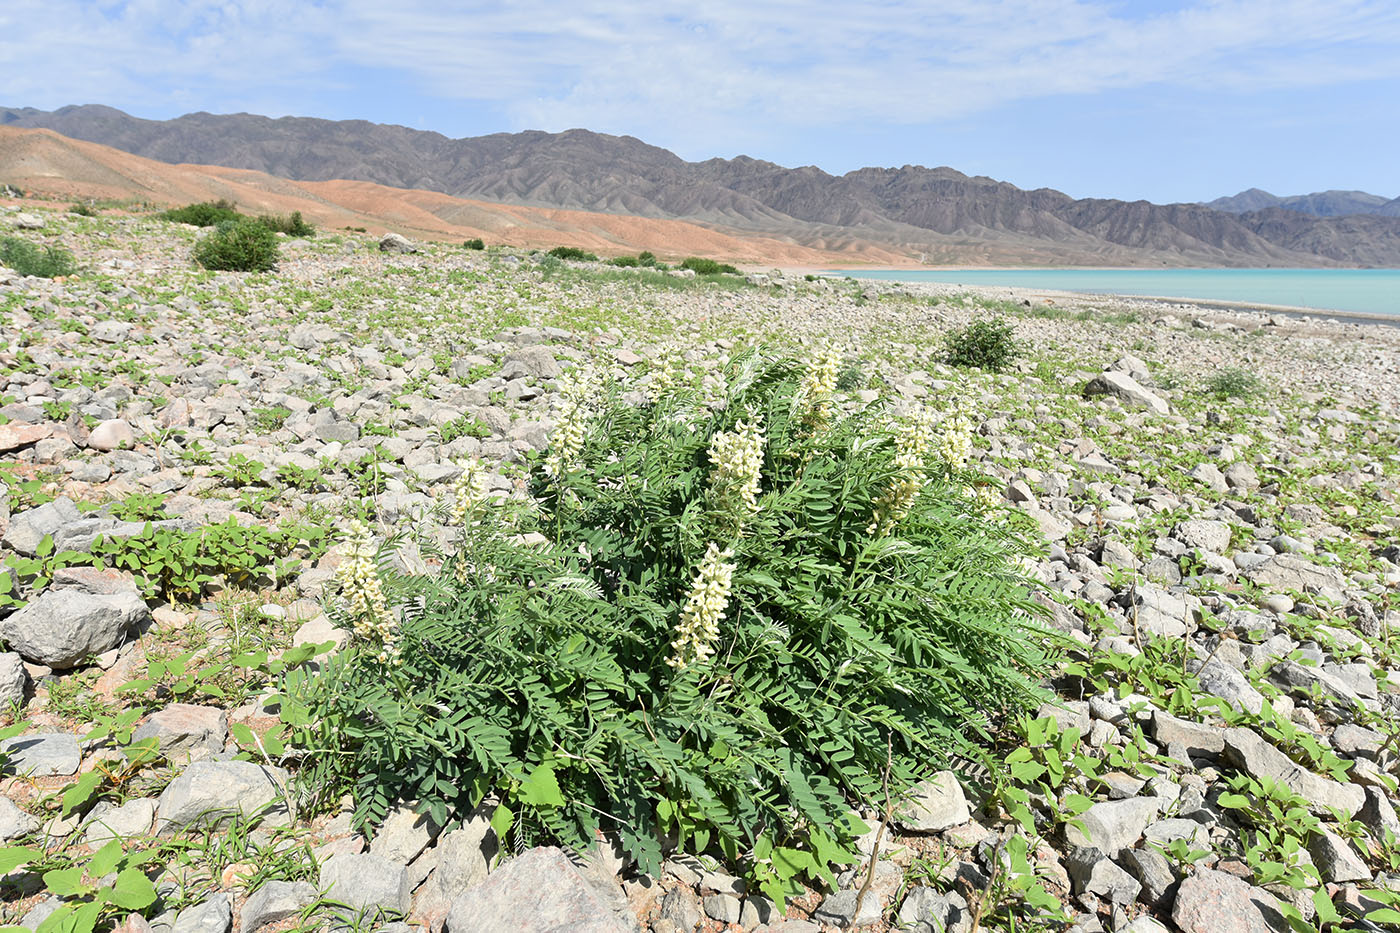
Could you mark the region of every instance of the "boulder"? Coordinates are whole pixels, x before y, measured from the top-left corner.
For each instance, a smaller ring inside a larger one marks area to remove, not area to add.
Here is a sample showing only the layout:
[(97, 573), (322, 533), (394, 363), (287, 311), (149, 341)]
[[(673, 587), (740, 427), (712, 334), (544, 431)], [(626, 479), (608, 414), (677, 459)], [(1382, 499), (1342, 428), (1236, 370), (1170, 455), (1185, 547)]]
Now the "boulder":
[(382, 252), (401, 254), (417, 253), (418, 249), (414, 243), (402, 235), (391, 232), (386, 234), (378, 241), (378, 249)]
[(1321, 816), (1329, 816), (1332, 808), (1340, 810), (1348, 817), (1354, 816), (1364, 805), (1366, 794), (1362, 787), (1351, 784), (1343, 784), (1321, 776), (1304, 768), (1279, 751), (1251, 729), (1238, 727), (1225, 730), (1225, 760), (1254, 778), (1268, 777), (1284, 784), (1304, 798), (1310, 811)]
[(81, 762), (81, 752), (76, 737), (66, 733), (47, 733), (17, 736), (0, 742), (0, 753), (9, 757), (5, 772), (30, 777), (68, 776), (76, 773)]
[[(461, 895), (454, 903), (447, 917), (446, 926), (448, 933), (477, 933), (486, 929), (503, 933), (530, 933), (543, 930), (567, 930), (571, 933), (629, 933), (631, 925), (623, 921), (609, 904), (609, 900), (591, 885), (559, 848), (548, 847), (532, 849), (501, 866), (483, 882)], [(701, 920), (697, 909), (696, 924)]]
[(134, 740), (139, 741), (153, 737), (158, 740), (161, 753), (167, 758), (174, 759), (181, 757), (200, 758), (222, 751), (227, 733), (227, 714), (218, 708), (176, 703), (151, 715), (134, 733)]
[[(380, 914), (399, 915), (407, 914), (410, 907), (411, 887), (406, 867), (376, 855), (366, 854), (336, 854), (321, 865), (319, 886), (325, 893), (325, 898), (357, 912), (372, 916)], [(490, 929), (488, 925), (477, 929)]]
[(217, 824), (237, 815), (248, 817), (267, 808), (270, 813), (285, 812), (285, 805), (273, 803), (281, 798), (286, 775), (281, 770), (245, 761), (212, 762), (200, 761), (190, 765), (162, 792), (157, 805), (156, 831), (162, 834), (169, 834), (192, 826)]
[(8, 797), (0, 796), (0, 842), (8, 842), (37, 831), (41, 824), (38, 819), (20, 808), (12, 801)]
[(34, 557), (45, 536), (54, 534), (65, 524), (77, 521), (83, 517), (71, 500), (64, 496), (47, 503), (12, 516), (2, 542), (8, 548), (22, 555)]
[(133, 448), (136, 443), (136, 436), (130, 424), (122, 419), (110, 419), (100, 423), (93, 428), (87, 439), (87, 447), (101, 451), (108, 451)]
[(910, 800), (897, 811), (896, 820), (905, 831), (925, 833), (937, 832), (966, 823), (971, 819), (970, 809), (961, 785), (952, 771), (942, 771), (912, 789)]
[(247, 898), (242, 907), (239, 927), (240, 933), (251, 933), (266, 924), (280, 921), (295, 915), (317, 898), (317, 890), (307, 882), (290, 882), (273, 880), (266, 883)]
[(1181, 933), (1270, 933), (1287, 928), (1283, 921), (1272, 896), (1231, 875), (1219, 871), (1199, 869), (1179, 885), (1171, 916)]
[(1163, 800), (1155, 797), (1134, 797), (1121, 800), (1104, 801), (1094, 804), (1079, 817), (1079, 825), (1068, 824), (1065, 831), (1066, 840), (1070, 845), (1096, 849), (1110, 857), (1116, 856), (1121, 850), (1133, 846), (1142, 835), (1145, 829), (1159, 814)]
[(1164, 415), (1169, 413), (1170, 407), (1166, 401), (1146, 388), (1127, 373), (1109, 370), (1102, 373), (1089, 381), (1084, 390), (1084, 396), (1089, 397), (1108, 395), (1115, 396), (1131, 407)]
[(228, 933), (232, 923), (232, 908), (230, 895), (220, 892), (198, 905), (181, 910), (174, 923), (171, 933)]
[(24, 607), (0, 622), (0, 632), (13, 650), (26, 660), (60, 670), (75, 667), (90, 656), (106, 652), (125, 643), (140, 625), (149, 621), (150, 614), (142, 597), (134, 590), (108, 595), (96, 595), (73, 588), (49, 588)]
[(0, 425), (0, 453), (5, 453), (32, 445), (51, 436), (54, 431), (50, 425), (14, 423)]
[(1325, 586), (1341, 590), (1345, 585), (1345, 578), (1336, 568), (1313, 563), (1298, 555), (1285, 553), (1276, 555), (1247, 572), (1245, 576), (1256, 585), (1277, 589), (1303, 592), (1314, 591)]
[(8, 707), (12, 705), (23, 705), (28, 679), (28, 675), (21, 656), (14, 652), (0, 653), (0, 707)]
[(1228, 550), (1231, 536), (1230, 526), (1224, 522), (1211, 520), (1195, 519), (1182, 522), (1176, 526), (1174, 536), (1189, 547), (1200, 549), (1218, 554), (1224, 554)]

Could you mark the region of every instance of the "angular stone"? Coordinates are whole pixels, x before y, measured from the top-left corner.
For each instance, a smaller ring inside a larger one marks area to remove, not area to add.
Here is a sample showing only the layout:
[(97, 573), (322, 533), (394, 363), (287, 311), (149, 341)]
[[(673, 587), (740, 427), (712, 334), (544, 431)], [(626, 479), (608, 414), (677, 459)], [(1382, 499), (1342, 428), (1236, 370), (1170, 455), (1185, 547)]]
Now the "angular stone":
[(12, 801), (8, 797), (0, 796), (0, 842), (7, 842), (30, 834), (38, 830), (40, 822), (37, 818), (21, 809)]
[(1330, 883), (1341, 883), (1371, 880), (1371, 873), (1364, 862), (1344, 839), (1329, 831), (1324, 830), (1314, 834), (1308, 845), (1308, 850), (1324, 881)]
[[(532, 849), (501, 866), (483, 882), (460, 896), (454, 903), (447, 917), (446, 930), (450, 933), (475, 933), (482, 931), (568, 930), (572, 933), (628, 933), (630, 927), (615, 912), (603, 895), (585, 879), (559, 848), (548, 847)], [(701, 919), (696, 911), (696, 924)]]
[(156, 831), (163, 835), (198, 825), (218, 824), (236, 815), (248, 817), (267, 808), (266, 815), (285, 814), (285, 803), (276, 803), (282, 796), (281, 784), (285, 784), (285, 773), (280, 770), (244, 761), (213, 762), (201, 761), (190, 765), (162, 792), (157, 805)]
[(402, 254), (415, 253), (419, 250), (414, 243), (400, 234), (388, 232), (378, 241), (378, 249), (382, 252)]
[(844, 890), (835, 892), (826, 896), (813, 914), (813, 918), (819, 922), (835, 925), (843, 928), (864, 926), (878, 922), (883, 914), (884, 900), (872, 888), (858, 904), (859, 890)]
[(127, 801), (120, 806), (108, 808), (99, 813), (96, 807), (82, 825), (85, 830), (82, 840), (84, 844), (99, 847), (114, 839), (126, 839), (144, 836), (151, 831), (155, 812), (155, 801), (148, 798), (136, 798)]
[(1276, 555), (1244, 574), (1249, 580), (1259, 586), (1313, 593), (1321, 587), (1341, 589), (1345, 586), (1345, 578), (1337, 568), (1313, 563), (1298, 555), (1285, 553)]
[(1228, 491), (1229, 487), (1225, 477), (1215, 465), (1210, 463), (1200, 463), (1189, 474), (1190, 478), (1199, 482), (1218, 493), (1224, 493)]
[(1245, 711), (1258, 716), (1262, 710), (1264, 697), (1248, 680), (1244, 674), (1215, 657), (1196, 672), (1201, 686), (1209, 695), (1220, 698), (1237, 710)]
[(409, 806), (401, 805), (390, 812), (380, 827), (371, 844), (370, 853), (400, 864), (407, 864), (419, 855), (438, 835), (440, 828), (429, 816), (417, 812)]
[(172, 933), (228, 933), (232, 923), (232, 907), (229, 894), (220, 893), (214, 895), (199, 905), (181, 910), (172, 928)]
[(14, 652), (0, 653), (0, 707), (8, 707), (14, 705), (22, 706), (29, 678), (21, 656)]
[(110, 595), (95, 595), (68, 588), (51, 588), (0, 623), (0, 632), (13, 650), (26, 660), (60, 670), (74, 667), (90, 656), (103, 653), (124, 643), (140, 625), (151, 618), (142, 596), (133, 591)]
[(1132, 407), (1162, 415), (1169, 414), (1170, 408), (1166, 401), (1143, 386), (1125, 372), (1105, 371), (1093, 379), (1085, 386), (1084, 395), (1090, 397), (1105, 395), (1113, 395)]
[(52, 435), (53, 431), (52, 427), (48, 425), (34, 425), (17, 422), (0, 425), (0, 454), (32, 445)]
[(222, 751), (227, 733), (227, 713), (216, 708), (176, 703), (153, 714), (135, 731), (133, 738), (138, 741), (153, 737), (158, 740), (161, 752), (169, 759), (177, 756), (202, 757)]
[(13, 515), (3, 538), (3, 545), (22, 555), (34, 557), (45, 536), (54, 535), (63, 525), (80, 520), (82, 515), (70, 499), (62, 497), (38, 507)]
[(1365, 790), (1359, 786), (1339, 783), (1311, 772), (1294, 762), (1251, 729), (1239, 727), (1226, 730), (1224, 759), (1254, 778), (1269, 777), (1284, 784), (1304, 798), (1310, 811), (1321, 816), (1330, 815), (1330, 808), (1340, 809), (1347, 817), (1355, 816), (1365, 801)]
[(327, 899), (353, 911), (373, 917), (377, 915), (404, 915), (409, 911), (411, 890), (406, 867), (375, 855), (367, 854), (342, 854), (331, 857), (320, 866), (319, 885)]
[(905, 831), (926, 833), (940, 831), (969, 822), (971, 818), (969, 806), (961, 785), (953, 771), (941, 771), (912, 789), (910, 800), (897, 811), (896, 818)]
[(702, 899), (702, 908), (706, 915), (722, 924), (738, 923), (742, 912), (739, 898), (731, 894), (721, 894), (706, 895)]
[(81, 762), (81, 752), (76, 737), (66, 733), (47, 733), (17, 736), (0, 742), (0, 751), (10, 759), (5, 772), (23, 776), (38, 777), (75, 775)]
[(306, 882), (269, 881), (247, 898), (242, 907), (239, 927), (240, 933), (251, 933), (263, 925), (280, 921), (295, 915), (317, 898), (315, 887)]
[(1180, 884), (1172, 911), (1172, 919), (1182, 933), (1273, 933), (1287, 928), (1286, 924), (1274, 925), (1273, 920), (1282, 920), (1272, 896), (1229, 874), (1207, 869), (1198, 869)]
[(909, 891), (899, 909), (898, 916), (899, 929), (914, 933), (966, 933), (971, 927), (971, 918), (966, 900), (956, 892), (941, 893), (933, 887), (919, 886)]
[(1154, 736), (1160, 745), (1168, 746), (1180, 742), (1191, 756), (1218, 756), (1224, 749), (1224, 729), (1181, 719), (1169, 713), (1159, 710), (1153, 712), (1152, 724)]
[(1231, 536), (1230, 527), (1224, 522), (1211, 520), (1195, 519), (1182, 522), (1175, 529), (1174, 536), (1189, 547), (1200, 549), (1218, 554), (1227, 553)]
[(1139, 899), (1145, 904), (1154, 908), (1163, 903), (1172, 892), (1177, 881), (1176, 875), (1167, 859), (1158, 850), (1148, 848), (1125, 849), (1121, 857), (1124, 868), (1139, 881), (1141, 888)]
[(1192, 819), (1178, 818), (1155, 821), (1144, 830), (1143, 838), (1145, 846), (1165, 846), (1178, 839), (1186, 840), (1189, 846), (1197, 850), (1209, 851), (1211, 847), (1210, 837), (1208, 829), (1200, 823)]
[(1385, 840), (1388, 833), (1394, 835), (1396, 839), (1400, 839), (1400, 819), (1385, 792), (1380, 787), (1370, 786), (1365, 788), (1366, 801), (1356, 817), (1364, 824), (1376, 840)]
[(1140, 883), (1101, 851), (1095, 848), (1078, 847), (1072, 851), (1066, 865), (1076, 893), (1089, 893), (1122, 905), (1131, 904), (1136, 900), (1141, 889)]
[(505, 357), (504, 364), (519, 364), (527, 375), (542, 379), (553, 379), (561, 375), (562, 369), (548, 346), (536, 345), (521, 348), (512, 352)]
[(1081, 826), (1072, 824), (1066, 825), (1065, 838), (1070, 845), (1096, 849), (1113, 858), (1123, 849), (1133, 846), (1142, 835), (1144, 830), (1159, 814), (1163, 800), (1155, 797), (1136, 797), (1122, 800), (1098, 802), (1079, 816)]

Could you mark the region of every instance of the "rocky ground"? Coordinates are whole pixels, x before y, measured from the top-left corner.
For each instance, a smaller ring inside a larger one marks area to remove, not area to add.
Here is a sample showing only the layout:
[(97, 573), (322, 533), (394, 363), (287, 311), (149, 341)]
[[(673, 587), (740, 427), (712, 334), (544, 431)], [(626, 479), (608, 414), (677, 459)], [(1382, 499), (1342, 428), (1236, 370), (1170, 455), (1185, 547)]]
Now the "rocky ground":
[[(1400, 329), (1124, 299), (1038, 298), (766, 273), (716, 284), (676, 275), (437, 245), (397, 253), (355, 234), (283, 241), (279, 270), (265, 276), (202, 272), (188, 258), (197, 231), (144, 217), (110, 218), (31, 211), (21, 235), (65, 242), (83, 269), (67, 281), (0, 276), (0, 557), (1, 694), (18, 731), (6, 740), (0, 839), (44, 856), (55, 870), (89, 866), (67, 898), (92, 898), (132, 863), (84, 861), (117, 836), (131, 853), (159, 852), (157, 909), (123, 927), (218, 933), (345, 923), (473, 930), (542, 929), (671, 931), (997, 928), (1034, 879), (1055, 903), (1024, 911), (1048, 928), (1205, 931), (1286, 929), (1285, 912), (1311, 927), (1386, 922), (1386, 891), (1400, 889), (1400, 824), (1395, 811), (1400, 664), (1388, 636), (1400, 623)], [(484, 815), (444, 833), (405, 807), (370, 841), (352, 832), (347, 812), (306, 818), (287, 809), (288, 758), (261, 743), (268, 658), (294, 645), (345, 642), (322, 609), (334, 593), (335, 537), (351, 515), (367, 517), (381, 533), (432, 525), (465, 456), (486, 458), (496, 490), (517, 494), (525, 467), (549, 444), (555, 378), (574, 365), (642, 374), (675, 359), (705, 380), (734, 346), (759, 340), (801, 346), (828, 339), (845, 349), (848, 379), (868, 393), (967, 401), (980, 420), (977, 461), (1045, 539), (1032, 564), (1054, 624), (1078, 645), (1067, 670), (1046, 674), (1058, 695), (1002, 774), (941, 772), (898, 810), (875, 859), (794, 903), (785, 919), (721, 865), (673, 858), (664, 878), (639, 878), (605, 850), (578, 864), (547, 848), (502, 860)], [(997, 376), (939, 363), (945, 332), (994, 313), (1011, 320), (1025, 351), (1015, 371)], [(33, 928), (64, 901), (31, 870), (7, 877), (0, 921)], [(988, 794), (1013, 785), (1023, 789), (1031, 826), (1020, 825)], [(240, 817), (220, 831), (206, 829), (210, 814)], [(350, 921), (331, 902), (370, 912)]]

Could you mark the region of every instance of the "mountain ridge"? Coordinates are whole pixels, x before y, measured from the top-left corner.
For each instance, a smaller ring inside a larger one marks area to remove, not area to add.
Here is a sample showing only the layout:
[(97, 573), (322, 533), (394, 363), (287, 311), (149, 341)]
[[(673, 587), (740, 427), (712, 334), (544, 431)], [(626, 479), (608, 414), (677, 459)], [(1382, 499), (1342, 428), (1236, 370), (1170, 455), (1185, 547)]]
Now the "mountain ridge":
[(1072, 264), (1400, 266), (1400, 216), (1315, 217), (1270, 203), (1238, 214), (1201, 205), (1075, 198), (1053, 189), (1024, 190), (1012, 184), (943, 167), (862, 168), (837, 176), (814, 166), (790, 168), (745, 156), (690, 162), (642, 140), (578, 129), (557, 133), (531, 131), (455, 139), (434, 132), (366, 122), (199, 112), (164, 121), (144, 120), (103, 105), (80, 105), (49, 112), (26, 108), (0, 109), (0, 124), (48, 129), (164, 162), (218, 165), (303, 181), (362, 180), (396, 188), (429, 190), (471, 200), (701, 223), (747, 234), (802, 240), (820, 236), (853, 237), (954, 263), (994, 251), (1052, 255)]

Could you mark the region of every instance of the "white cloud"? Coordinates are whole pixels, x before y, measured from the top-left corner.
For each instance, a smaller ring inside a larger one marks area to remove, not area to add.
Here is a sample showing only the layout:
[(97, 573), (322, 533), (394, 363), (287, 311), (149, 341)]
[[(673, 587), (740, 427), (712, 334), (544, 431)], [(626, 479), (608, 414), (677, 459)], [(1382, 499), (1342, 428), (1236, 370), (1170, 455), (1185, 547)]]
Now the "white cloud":
[(383, 69), (400, 74), (430, 97), (489, 102), (522, 127), (644, 131), (678, 145), (712, 149), (718, 135), (729, 145), (821, 125), (925, 124), (1029, 99), (1162, 85), (1247, 91), (1323, 85), (1400, 76), (1400, 6), (1389, 0), (1208, 0), (1174, 11), (1134, 19), (1122, 4), (1084, 0), (875, 0), (722, 0), (625, 4), (603, 0), (499, 0), (495, 3), (359, 0), (232, 0), (93, 2), (78, 0), (7, 0), (0, 9), (0, 68), (5, 74), (4, 103), (106, 102), (128, 106), (236, 109), (286, 100), (286, 110), (313, 106), (318, 93), (354, 80), (355, 69)]

